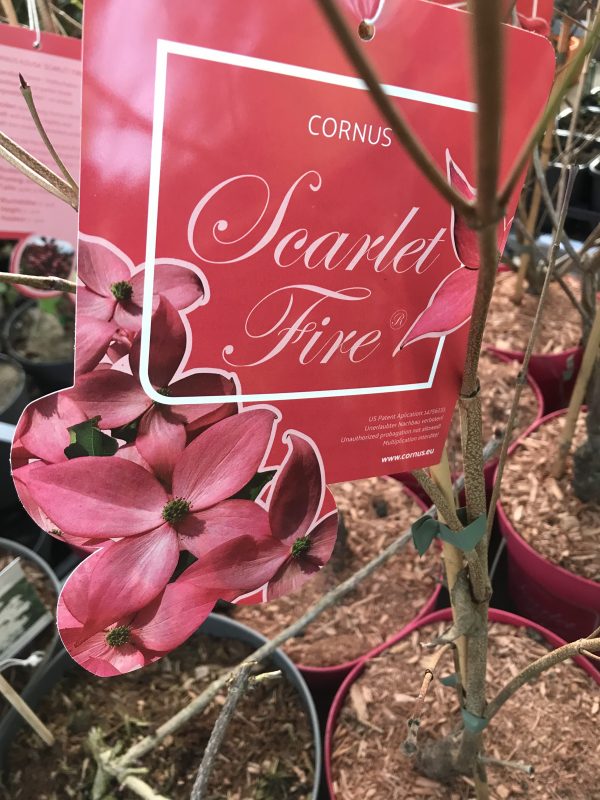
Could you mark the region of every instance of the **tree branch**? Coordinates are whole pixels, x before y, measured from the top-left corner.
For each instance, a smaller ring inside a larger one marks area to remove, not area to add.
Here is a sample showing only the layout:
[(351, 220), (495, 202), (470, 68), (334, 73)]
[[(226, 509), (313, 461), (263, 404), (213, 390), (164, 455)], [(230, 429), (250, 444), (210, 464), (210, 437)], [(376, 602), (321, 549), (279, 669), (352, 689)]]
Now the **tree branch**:
[(563, 646), (534, 661), (513, 678), (496, 696), (489, 704), (485, 712), (485, 718), (489, 721), (497, 714), (505, 703), (525, 684), (534, 680), (547, 670), (573, 657), (581, 654), (586, 650), (593, 653), (600, 651), (600, 638), (584, 638)]
[(15, 285), (21, 285), (40, 290), (54, 291), (58, 291), (66, 293), (75, 294), (77, 289), (77, 283), (56, 277), (38, 276), (31, 276), (22, 274), (4, 273), (0, 273), (0, 284)]
[(7, 19), (10, 25), (18, 26), (19, 24), (18, 18), (14, 7), (13, 0), (0, 0), (0, 4)]
[[(452, 644), (446, 644), (430, 659), (425, 669), (425, 673), (419, 693), (412, 710), (411, 715), (408, 721), (408, 732), (407, 737), (402, 745), (402, 749), (405, 754), (411, 756), (417, 752), (417, 741), (418, 733), (421, 723), (421, 718), (426, 697), (430, 686), (435, 676), (436, 671), (442, 658), (447, 651), (451, 649)], [(192, 800), (202, 800), (199, 798), (192, 798)]]
[(335, 0), (317, 0), (333, 31), (351, 63), (370, 91), (370, 96), (392, 129), (396, 137), (424, 176), (447, 201), (452, 204), (458, 213), (471, 223), (476, 221), (474, 206), (449, 184), (446, 177), (425, 150), (413, 131), (396, 109), (382, 87), (372, 67), (362, 53), (355, 36), (348, 28)]
[(55, 173), (22, 148), (6, 135), (0, 131), (0, 156), (31, 180), (52, 194), (65, 202), (77, 211), (78, 208), (78, 198), (72, 187)]

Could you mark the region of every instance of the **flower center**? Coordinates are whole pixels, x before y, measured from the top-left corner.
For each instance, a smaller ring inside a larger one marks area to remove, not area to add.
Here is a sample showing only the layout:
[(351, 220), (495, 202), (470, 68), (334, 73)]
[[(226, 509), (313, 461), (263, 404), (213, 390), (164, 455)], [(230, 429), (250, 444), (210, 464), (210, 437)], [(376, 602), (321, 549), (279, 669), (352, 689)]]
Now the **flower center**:
[(131, 636), (130, 628), (126, 626), (117, 626), (106, 633), (106, 643), (111, 647), (115, 648), (123, 646), (129, 643)]
[(159, 388), (156, 390), (158, 394), (165, 397), (169, 397), (171, 396), (171, 392), (169, 388), (167, 387), (162, 387), (164, 388)]
[(173, 524), (180, 521), (186, 517), (190, 510), (190, 504), (187, 500), (180, 498), (174, 498), (165, 505), (162, 512), (162, 518), (167, 522)]
[(121, 303), (130, 301), (133, 293), (133, 287), (131, 283), (126, 281), (120, 281), (111, 285), (111, 291), (116, 300)]
[(311, 546), (311, 542), (309, 536), (304, 536), (296, 540), (292, 546), (291, 552), (293, 558), (298, 558), (306, 554), (310, 550)]

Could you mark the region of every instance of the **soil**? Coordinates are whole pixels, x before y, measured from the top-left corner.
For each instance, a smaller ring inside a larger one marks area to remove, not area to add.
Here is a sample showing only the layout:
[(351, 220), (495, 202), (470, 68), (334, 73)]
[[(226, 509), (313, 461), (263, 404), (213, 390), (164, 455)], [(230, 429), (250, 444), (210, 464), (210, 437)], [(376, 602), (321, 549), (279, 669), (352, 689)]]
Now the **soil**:
[[(299, 637), (286, 643), (284, 649), (291, 658), (304, 666), (323, 667), (338, 665), (358, 658), (383, 642), (417, 615), (431, 596), (441, 571), (440, 560), (431, 553), (421, 560), (411, 543), (378, 570), (343, 601), (325, 612)], [(233, 612), (235, 617), (270, 637), (276, 634), (310, 608), (327, 592), (349, 577), (383, 550), (424, 513), (398, 481), (384, 477), (343, 483), (330, 486), (343, 517), (346, 535), (340, 533), (331, 561), (297, 593), (260, 606), (240, 607)]]
[[(105, 732), (107, 746), (121, 744), (125, 749), (164, 722), (183, 707), (226, 669), (241, 662), (252, 650), (244, 643), (198, 636), (170, 656), (152, 666), (119, 678), (99, 679), (80, 671), (69, 673), (36, 710), (58, 739), (50, 751), (32, 733), (20, 732), (7, 758), (11, 769), (5, 778), (5, 796), (15, 800), (89, 800), (95, 771), (86, 743), (90, 727), (99, 726)], [(295, 689), (284, 680), (259, 685), (246, 694), (237, 709), (216, 762), (206, 800), (308, 800), (312, 794), (314, 754), (312, 729)], [(157, 792), (175, 800), (188, 800), (201, 758), (225, 697), (220, 695), (215, 702), (174, 736), (170, 736), (145, 759), (149, 771), (143, 778)], [(115, 790), (114, 797), (132, 800), (136, 796), (126, 790)]]
[(12, 363), (6, 361), (0, 360), (0, 413), (6, 411), (14, 402), (21, 392), (23, 379), (22, 372), (15, 367)]
[[(512, 302), (515, 280), (515, 274), (507, 272), (498, 275), (490, 309), (484, 339), (485, 346), (492, 346), (502, 350), (517, 351), (524, 351), (528, 341), (539, 300), (536, 295), (525, 293), (521, 305), (516, 305)], [(557, 353), (578, 346), (582, 335), (580, 316), (558, 283), (552, 283), (545, 305), (540, 332), (538, 336), (535, 352), (541, 354)], [(568, 275), (565, 279), (577, 298), (581, 295), (579, 281)]]
[[(550, 421), (531, 434), (508, 460), (505, 470), (502, 499), (504, 510), (516, 529), (531, 546), (550, 561), (580, 576), (600, 582), (600, 506), (582, 503), (574, 494), (572, 486), (572, 460), (568, 458), (565, 476), (558, 481), (550, 475), (565, 417), (559, 417)], [(581, 415), (578, 421), (571, 451), (583, 444), (585, 436), (585, 416)]]
[[(480, 361), (479, 374), (482, 390), (483, 441), (487, 443), (495, 434), (504, 432), (512, 405), (517, 377), (520, 369), (520, 364), (514, 361), (504, 362), (490, 354), (483, 352)], [(525, 384), (520, 399), (517, 417), (511, 440), (513, 441), (536, 420), (540, 412), (538, 399), (529, 384)], [(453, 418), (448, 441), (448, 452), (452, 470), (457, 473), (462, 472), (462, 457), (459, 413), (457, 409)]]
[(37, 306), (32, 306), (15, 321), (11, 334), (11, 345), (21, 356), (35, 362), (68, 362), (73, 360), (74, 336), (72, 323), (65, 326), (55, 315), (43, 312)]
[[(517, 770), (489, 766), (490, 800), (600, 800), (600, 741), (597, 736), (600, 719), (600, 693), (590, 677), (572, 663), (564, 663), (523, 688), (498, 714), (484, 735), (487, 756), (497, 759), (522, 762), (533, 766), (536, 772), (532, 778)], [(474, 796), (471, 779), (465, 777), (448, 786), (443, 786), (417, 774), (410, 759), (402, 754), (401, 746), (406, 737), (407, 723), (425, 673), (423, 654), (418, 645), (433, 640), (445, 627), (432, 625), (417, 632), (369, 663), (349, 694), (339, 718), (333, 742), (333, 775), (338, 800), (468, 800)], [(549, 650), (549, 646), (534, 632), (496, 623), (491, 625), (488, 682), (490, 697), (526, 665)], [(458, 706), (455, 692), (434, 679), (426, 699), (418, 741), (449, 735), (456, 724)], [(440, 677), (452, 673), (451, 657), (445, 656), (440, 665)]]

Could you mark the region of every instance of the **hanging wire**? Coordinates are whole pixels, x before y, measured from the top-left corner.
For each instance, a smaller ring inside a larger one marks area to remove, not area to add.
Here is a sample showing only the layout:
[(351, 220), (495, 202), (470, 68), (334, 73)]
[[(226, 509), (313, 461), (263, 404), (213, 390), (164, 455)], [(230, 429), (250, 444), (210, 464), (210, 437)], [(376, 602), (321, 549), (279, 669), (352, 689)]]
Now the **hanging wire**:
[(368, 25), (375, 25), (381, 14), (383, 10), (386, 0), (379, 0), (379, 5), (373, 17), (363, 20)]
[(34, 32), (36, 37), (33, 46), (36, 49), (40, 47), (41, 39), (41, 29), (37, 6), (37, 0), (27, 0), (28, 24), (30, 29)]

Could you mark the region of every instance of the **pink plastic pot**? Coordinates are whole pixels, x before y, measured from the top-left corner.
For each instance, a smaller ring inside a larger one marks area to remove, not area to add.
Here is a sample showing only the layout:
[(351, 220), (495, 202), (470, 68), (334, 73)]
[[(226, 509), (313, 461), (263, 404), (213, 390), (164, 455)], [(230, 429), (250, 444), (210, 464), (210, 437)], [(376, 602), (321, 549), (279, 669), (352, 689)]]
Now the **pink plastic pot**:
[[(500, 501), (497, 510), (500, 530), (507, 542), (510, 597), (517, 611), (547, 627), (566, 639), (571, 640), (585, 636), (600, 625), (600, 583), (579, 576), (549, 561), (526, 542), (514, 527)], [(563, 415), (565, 411), (558, 411), (543, 418), (530, 427), (511, 448), (513, 453), (527, 437), (545, 423)]]
[[(346, 676), (363, 660), (364, 656), (336, 665), (325, 667), (318, 667), (297, 665), (311, 691), (320, 694), (335, 693)], [(438, 583), (432, 594), (416, 617), (410, 624), (433, 612), (436, 606), (441, 590), (441, 583)], [(407, 495), (411, 496), (418, 505), (425, 511), (428, 507), (416, 494), (406, 487), (403, 487)]]
[[(529, 373), (540, 389), (543, 397), (545, 413), (549, 413), (567, 407), (569, 402), (581, 363), (583, 352), (582, 347), (577, 347), (555, 354), (533, 354), (530, 362)], [(503, 350), (496, 348), (489, 348), (492, 353), (522, 362), (524, 358), (524, 352)]]
[[(328, 718), (325, 733), (325, 765), (327, 784), (331, 800), (344, 800), (336, 795), (333, 784), (332, 755), (336, 724), (343, 705), (352, 685), (362, 673), (367, 662), (371, 660), (410, 635), (413, 631), (430, 624), (451, 620), (451, 609), (443, 609), (428, 616), (415, 621), (407, 626), (391, 639), (367, 655), (352, 671), (346, 678), (335, 696)], [(558, 636), (545, 628), (520, 616), (499, 610), (491, 609), (489, 613), (489, 621), (521, 627), (527, 627), (540, 634), (554, 649), (567, 643)], [(573, 660), (600, 686), (600, 674), (588, 660), (583, 657), (578, 657)]]

